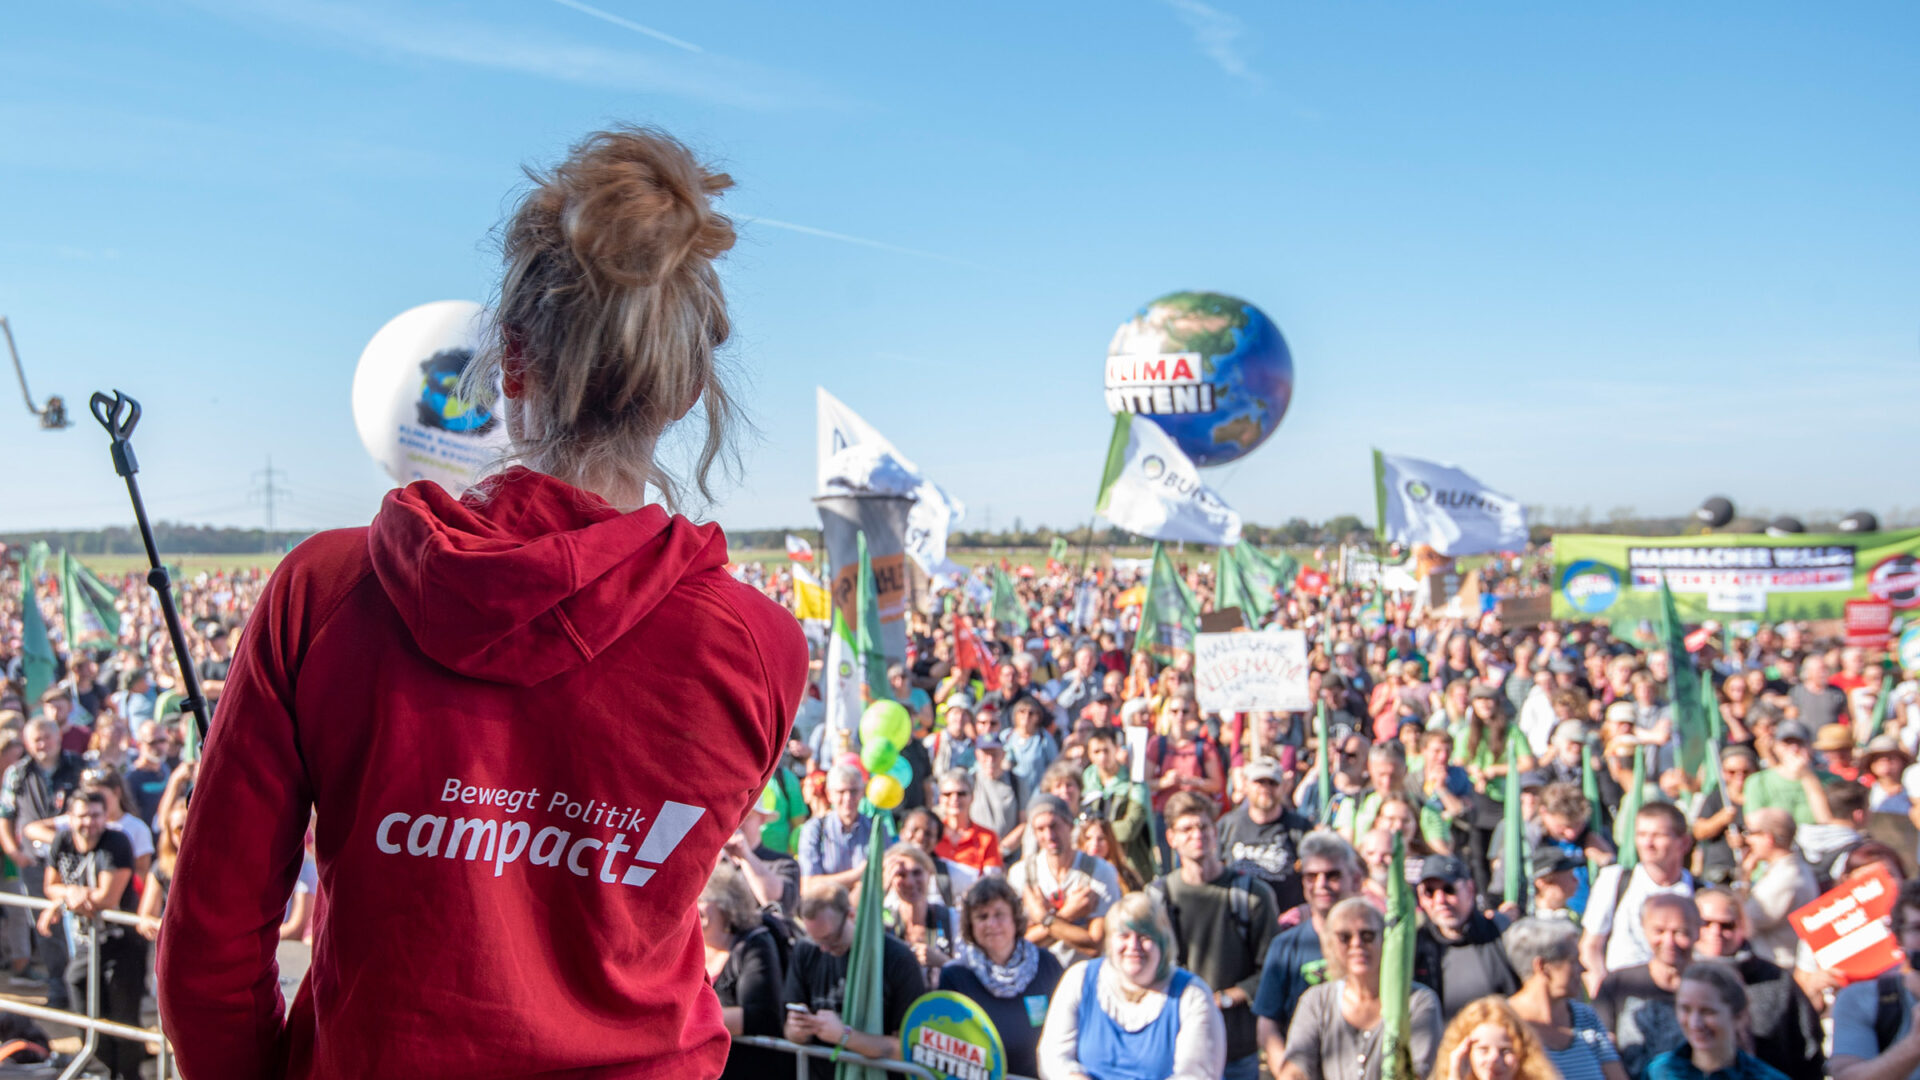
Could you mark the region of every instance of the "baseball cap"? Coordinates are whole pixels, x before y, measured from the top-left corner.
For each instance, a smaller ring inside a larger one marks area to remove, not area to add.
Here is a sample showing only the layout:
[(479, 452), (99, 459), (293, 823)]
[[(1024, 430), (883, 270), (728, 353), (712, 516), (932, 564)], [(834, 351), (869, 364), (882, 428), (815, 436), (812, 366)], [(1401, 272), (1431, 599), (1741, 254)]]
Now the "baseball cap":
[(1553, 782), (1551, 777), (1546, 771), (1537, 769), (1521, 773), (1520, 784), (1523, 791), (1543, 788)]
[(1273, 758), (1256, 758), (1244, 765), (1244, 775), (1248, 781), (1267, 780), (1277, 782), (1281, 780), (1283, 773), (1280, 762)]
[(1616, 701), (1608, 706), (1605, 713), (1605, 721), (1609, 723), (1626, 722), (1634, 722), (1636, 718), (1636, 706), (1631, 701)]
[(1459, 858), (1451, 855), (1428, 856), (1423, 860), (1420, 879), (1422, 883), (1431, 880), (1437, 880), (1452, 884), (1471, 879), (1467, 869)]
[(1485, 699), (1490, 700), (1498, 700), (1501, 696), (1498, 689), (1485, 683), (1475, 682), (1470, 691), (1469, 700)]
[(975, 743), (976, 750), (988, 750), (1004, 752), (1004, 748), (997, 734), (990, 732), (976, 738)]
[(1336, 644), (1333, 648), (1333, 656), (1345, 656), (1353, 654), (1353, 647), (1351, 642), (1342, 641)]
[(1550, 672), (1556, 674), (1576, 674), (1578, 670), (1574, 664), (1563, 656), (1556, 656), (1548, 662), (1547, 667)]
[(1585, 865), (1584, 859), (1553, 843), (1539, 843), (1531, 851), (1532, 876), (1536, 879), (1560, 872), (1574, 871)]
[(1811, 744), (1812, 736), (1805, 724), (1795, 720), (1789, 720), (1779, 724), (1776, 728), (1775, 735), (1775, 742), (1796, 741), (1803, 744)]

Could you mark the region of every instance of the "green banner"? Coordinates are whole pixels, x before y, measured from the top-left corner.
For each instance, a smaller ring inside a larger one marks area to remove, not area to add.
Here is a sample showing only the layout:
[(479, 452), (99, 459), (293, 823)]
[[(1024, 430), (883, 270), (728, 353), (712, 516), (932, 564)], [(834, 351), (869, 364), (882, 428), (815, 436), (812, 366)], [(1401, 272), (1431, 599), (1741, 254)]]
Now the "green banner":
[(1557, 619), (1605, 619), (1616, 625), (1644, 620), (1657, 623), (1662, 615), (1661, 583), (1670, 587), (1676, 612), (1683, 622), (1698, 623), (1710, 619), (1749, 618), (1775, 622), (1790, 619), (1841, 619), (1847, 599), (1890, 600), (1897, 613), (1920, 608), (1920, 529), (1878, 533), (1657, 537), (1562, 534), (1554, 537), (1555, 572), (1551, 615)]

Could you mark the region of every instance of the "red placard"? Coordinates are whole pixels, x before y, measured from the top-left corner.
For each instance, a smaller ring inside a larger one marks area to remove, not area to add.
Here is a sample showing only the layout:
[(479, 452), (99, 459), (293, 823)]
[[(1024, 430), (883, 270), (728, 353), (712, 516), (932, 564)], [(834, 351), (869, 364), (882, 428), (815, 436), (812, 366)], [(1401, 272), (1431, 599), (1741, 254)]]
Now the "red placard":
[(1845, 602), (1844, 624), (1847, 644), (1861, 646), (1884, 646), (1890, 641), (1893, 606), (1890, 601), (1863, 599), (1850, 599)]
[(1794, 930), (1813, 952), (1817, 969), (1837, 972), (1851, 982), (1874, 978), (1899, 964), (1904, 957), (1889, 926), (1899, 885), (1884, 865), (1876, 865), (1869, 871), (1846, 881), (1788, 916)]
[(1297, 575), (1295, 585), (1297, 590), (1310, 596), (1318, 597), (1324, 594), (1329, 582), (1328, 575), (1320, 571), (1303, 567)]

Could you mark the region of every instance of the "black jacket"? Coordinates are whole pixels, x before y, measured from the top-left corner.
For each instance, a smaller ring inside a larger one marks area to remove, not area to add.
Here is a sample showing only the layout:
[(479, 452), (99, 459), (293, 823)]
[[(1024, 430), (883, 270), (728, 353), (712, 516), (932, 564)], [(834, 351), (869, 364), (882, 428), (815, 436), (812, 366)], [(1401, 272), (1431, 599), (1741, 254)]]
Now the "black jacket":
[(1460, 941), (1448, 941), (1440, 937), (1430, 923), (1423, 921), (1415, 939), (1414, 980), (1433, 989), (1441, 999), (1443, 1018), (1449, 1020), (1469, 1003), (1490, 994), (1508, 996), (1518, 991), (1521, 981), (1510, 965), (1500, 939), (1502, 925), (1480, 912), (1475, 912), (1466, 925)]

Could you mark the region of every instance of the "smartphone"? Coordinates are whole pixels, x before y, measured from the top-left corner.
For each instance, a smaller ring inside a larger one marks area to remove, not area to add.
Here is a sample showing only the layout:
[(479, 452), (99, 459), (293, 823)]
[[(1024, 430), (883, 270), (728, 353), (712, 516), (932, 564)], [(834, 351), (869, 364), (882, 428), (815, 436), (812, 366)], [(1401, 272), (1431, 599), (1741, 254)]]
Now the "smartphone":
[(789, 1014), (805, 1016), (811, 1016), (811, 1009), (806, 1005), (795, 1003), (789, 1003), (784, 1006)]

